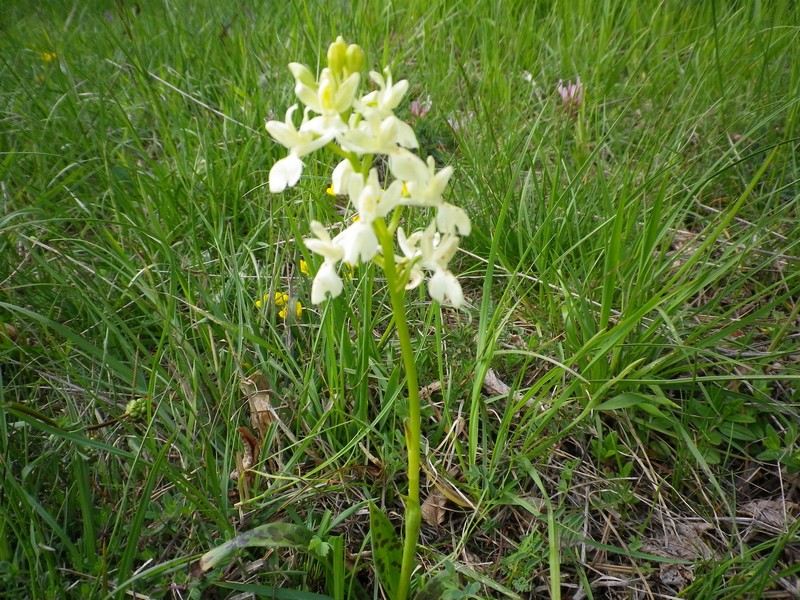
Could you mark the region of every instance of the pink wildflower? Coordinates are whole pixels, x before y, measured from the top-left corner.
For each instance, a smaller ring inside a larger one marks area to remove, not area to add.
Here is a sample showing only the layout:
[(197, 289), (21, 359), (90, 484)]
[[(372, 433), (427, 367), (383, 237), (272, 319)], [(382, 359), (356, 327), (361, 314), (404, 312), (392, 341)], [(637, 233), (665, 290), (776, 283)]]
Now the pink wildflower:
[(417, 118), (421, 118), (426, 116), (431, 109), (432, 103), (429, 94), (424, 100), (420, 99), (417, 99), (411, 102), (411, 113), (413, 117)]
[(451, 128), (456, 132), (460, 132), (464, 130), (469, 123), (469, 122), (473, 120), (475, 116), (473, 111), (469, 111), (468, 113), (462, 113), (448, 116), (447, 121)]
[(566, 85), (560, 80), (557, 89), (557, 90), (562, 100), (563, 106), (567, 113), (573, 115), (576, 113), (582, 102), (583, 96), (583, 91), (581, 82), (579, 77), (576, 77), (576, 80), (574, 84), (570, 81), (566, 82)]

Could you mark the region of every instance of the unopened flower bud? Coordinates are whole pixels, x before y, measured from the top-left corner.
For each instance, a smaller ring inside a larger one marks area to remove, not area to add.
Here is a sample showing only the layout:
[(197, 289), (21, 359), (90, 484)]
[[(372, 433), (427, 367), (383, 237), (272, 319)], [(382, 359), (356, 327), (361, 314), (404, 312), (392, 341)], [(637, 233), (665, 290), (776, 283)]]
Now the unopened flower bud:
[(346, 68), (349, 74), (350, 73), (360, 72), (364, 66), (365, 60), (365, 55), (363, 50), (358, 44), (350, 44), (346, 50)]
[(143, 419), (147, 414), (148, 402), (147, 398), (140, 398), (129, 401), (126, 407), (125, 413), (130, 419), (134, 420)]
[(288, 66), (295, 80), (313, 89), (316, 89), (317, 85), (316, 79), (309, 69), (304, 65), (292, 61)]
[(342, 36), (338, 36), (335, 42), (331, 43), (328, 49), (327, 56), (328, 67), (337, 75), (342, 73), (346, 63), (346, 59), (347, 45)]

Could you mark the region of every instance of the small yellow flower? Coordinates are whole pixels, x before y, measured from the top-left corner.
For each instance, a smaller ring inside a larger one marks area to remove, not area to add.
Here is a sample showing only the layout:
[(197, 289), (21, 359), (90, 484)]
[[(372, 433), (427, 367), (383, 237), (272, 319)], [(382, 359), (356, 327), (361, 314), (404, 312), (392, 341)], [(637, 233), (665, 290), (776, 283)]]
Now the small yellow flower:
[(43, 52), (41, 55), (41, 60), (45, 62), (52, 62), (52, 61), (57, 59), (58, 55), (54, 52)]
[[(303, 309), (302, 305), (300, 301), (296, 301), (295, 306), (295, 314), (297, 318), (301, 317), (303, 313)], [(288, 311), (289, 307), (285, 306), (279, 311), (278, 316), (282, 319), (286, 319), (288, 315)]]
[(261, 299), (256, 301), (254, 305), (258, 308), (261, 308), (264, 303), (268, 301), (270, 295), (266, 294), (261, 298)]
[(310, 276), (310, 272), (309, 267), (306, 261), (302, 259), (301, 258), (299, 265), (301, 273), (305, 275), (306, 276)]
[(409, 193), (406, 182), (403, 182), (402, 189), (401, 193), (403, 197), (408, 197), (409, 195)]
[(275, 306), (280, 307), (287, 305), (289, 301), (289, 296), (287, 293), (283, 293), (277, 290), (274, 294), (274, 302)]
[(360, 221), (360, 216), (359, 214), (355, 214), (352, 219), (352, 223), (355, 223)]
[[(281, 319), (286, 319), (289, 313), (289, 302), (290, 298), (288, 293), (277, 291), (275, 291), (272, 296), (266, 294), (259, 300), (255, 301), (255, 306), (260, 309), (271, 299), (276, 308), (280, 308), (278, 315)], [(296, 301), (294, 305), (294, 311), (297, 318), (301, 317), (304, 309), (300, 301)]]
[(334, 196), (336, 195), (334, 191), (333, 183), (331, 183), (331, 185), (326, 189), (326, 193), (329, 195)]

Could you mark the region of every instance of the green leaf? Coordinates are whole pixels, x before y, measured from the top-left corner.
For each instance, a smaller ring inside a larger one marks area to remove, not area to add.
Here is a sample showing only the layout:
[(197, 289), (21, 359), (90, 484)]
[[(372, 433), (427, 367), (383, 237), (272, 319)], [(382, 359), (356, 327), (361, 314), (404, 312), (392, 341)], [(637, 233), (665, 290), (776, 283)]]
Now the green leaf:
[(451, 576), (445, 572), (442, 572), (428, 580), (419, 590), (414, 596), (414, 600), (440, 600), (443, 596), (447, 588), (446, 582)]
[(644, 412), (652, 416), (663, 420), (668, 423), (671, 423), (671, 419), (668, 418), (667, 415), (660, 411), (657, 407), (647, 403), (639, 404), (639, 408)]
[(648, 398), (640, 394), (629, 392), (624, 392), (596, 406), (594, 410), (607, 411), (617, 410), (627, 408), (649, 402)]
[(197, 563), (201, 574), (207, 572), (226, 560), (237, 550), (248, 547), (291, 548), (307, 550), (312, 538), (312, 532), (305, 527), (291, 523), (275, 522), (262, 525), (239, 535), (227, 542), (205, 553)]
[(738, 423), (729, 424), (725, 424), (723, 431), (726, 435), (730, 439), (748, 442), (753, 442), (762, 439), (762, 437), (758, 431), (754, 431), (753, 428), (742, 425)]
[(775, 428), (771, 424), (767, 424), (765, 431), (765, 436), (764, 443), (765, 447), (771, 450), (779, 450), (782, 446), (781, 440)]
[(757, 421), (755, 417), (750, 414), (740, 414), (734, 413), (726, 415), (725, 420), (729, 422), (747, 424), (751, 424)]
[(331, 547), (329, 543), (325, 541), (323, 541), (320, 537), (315, 535), (311, 540), (308, 546), (309, 553), (314, 555), (320, 558), (325, 558), (329, 552)]
[(402, 565), (402, 544), (389, 520), (384, 514), (374, 503), (370, 503), (370, 528), (375, 568), (381, 583), (385, 589), (389, 598), (394, 598), (399, 585), (399, 577)]

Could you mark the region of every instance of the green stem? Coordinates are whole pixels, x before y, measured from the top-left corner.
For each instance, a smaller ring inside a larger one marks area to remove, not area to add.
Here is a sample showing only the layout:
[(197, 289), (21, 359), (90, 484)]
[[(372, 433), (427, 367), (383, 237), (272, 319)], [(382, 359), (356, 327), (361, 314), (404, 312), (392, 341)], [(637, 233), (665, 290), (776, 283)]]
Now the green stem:
[(394, 253), (393, 238), (383, 219), (377, 219), (372, 225), (381, 244), (384, 258), (384, 268), (391, 301), (393, 314), (405, 369), (408, 395), (408, 417), (404, 422), (404, 426), (408, 457), (408, 495), (406, 499), (405, 531), (401, 572), (397, 594), (395, 600), (406, 600), (409, 593), (411, 577), (414, 568), (421, 517), (419, 492), (421, 420), (420, 413), (419, 388), (413, 350), (407, 322), (404, 298), (406, 282), (399, 277), (393, 257)]

